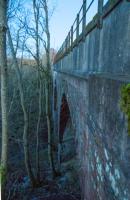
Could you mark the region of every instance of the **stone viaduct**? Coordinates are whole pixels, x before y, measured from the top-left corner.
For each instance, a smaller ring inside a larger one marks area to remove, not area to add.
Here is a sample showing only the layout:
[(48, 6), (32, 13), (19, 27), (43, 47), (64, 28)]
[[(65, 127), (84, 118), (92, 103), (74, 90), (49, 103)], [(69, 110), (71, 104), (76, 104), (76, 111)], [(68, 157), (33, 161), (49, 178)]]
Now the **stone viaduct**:
[[(61, 106), (63, 101), (66, 101), (67, 105), (65, 108), (70, 116), (75, 139), (76, 151), (79, 167), (79, 176), (81, 187), (83, 200), (130, 200), (130, 137), (127, 130), (127, 120), (120, 107), (120, 91), (122, 85), (130, 82), (130, 2), (125, 0), (110, 0), (103, 6), (103, 0), (98, 0), (98, 11), (91, 22), (86, 25), (86, 18), (87, 12), (94, 1), (88, 6), (85, 0), (70, 31), (65, 41), (56, 56), (54, 64), (55, 102), (54, 109), (56, 128), (60, 139), (63, 134), (66, 125), (67, 117), (63, 118), (64, 123), (64, 127), (60, 128)], [(82, 18), (80, 18), (80, 13), (83, 13)], [(74, 27), (76, 23), (76, 29)]]

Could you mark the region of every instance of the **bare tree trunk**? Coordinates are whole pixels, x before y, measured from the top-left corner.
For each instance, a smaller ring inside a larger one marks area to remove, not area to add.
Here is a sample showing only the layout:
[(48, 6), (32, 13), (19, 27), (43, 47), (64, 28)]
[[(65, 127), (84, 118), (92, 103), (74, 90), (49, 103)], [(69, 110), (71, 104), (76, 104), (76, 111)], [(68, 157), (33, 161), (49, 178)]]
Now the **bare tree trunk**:
[(36, 135), (37, 139), (36, 152), (36, 172), (37, 180), (41, 181), (40, 180), (40, 169), (39, 154), (39, 131), (41, 118), (42, 110), (42, 84), (40, 80), (39, 85), (40, 83), (39, 88), (39, 110), (38, 117), (37, 128)]
[(16, 87), (15, 89), (14, 87), (13, 94), (10, 104), (9, 108), (8, 115), (9, 116), (11, 112), (14, 101), (16, 93)]
[(45, 15), (45, 30), (47, 38), (46, 55), (47, 61), (47, 65), (46, 86), (45, 88), (46, 92), (46, 115), (47, 119), (48, 133), (48, 155), (50, 163), (50, 164), (52, 171), (53, 177), (55, 177), (57, 173), (56, 172), (54, 163), (52, 143), (53, 137), (53, 127), (52, 112), (51, 99), (53, 95), (52, 84), (52, 72), (51, 68), (50, 53), (50, 39), (49, 22), (47, 1), (45, 0), (43, 0), (44, 9)]
[(28, 114), (25, 104), (24, 94), (22, 82), (21, 74), (16, 57), (16, 56), (13, 45), (11, 35), (9, 29), (8, 30), (8, 38), (11, 51), (14, 63), (15, 68), (18, 81), (18, 86), (20, 95), (20, 99), (23, 112), (24, 116), (24, 125), (23, 140), (24, 152), (25, 160), (25, 164), (28, 176), (29, 176), (32, 186), (34, 187), (36, 183), (35, 180), (31, 167), (30, 157), (29, 150), (29, 143), (28, 139), (29, 125)]
[(46, 100), (46, 115), (47, 119), (48, 135), (48, 157), (50, 164), (50, 165), (52, 172), (53, 177), (55, 177), (57, 173), (56, 172), (54, 162), (53, 154), (53, 150), (52, 145), (53, 147), (52, 141), (53, 143), (52, 138), (53, 131), (52, 116), (51, 108), (50, 95), (50, 83), (48, 79), (46, 82), (45, 90)]
[(35, 38), (36, 46), (36, 55), (35, 59), (37, 64), (37, 69), (38, 85), (38, 90), (39, 94), (38, 99), (38, 117), (36, 133), (36, 141), (37, 139), (36, 146), (36, 174), (38, 184), (40, 181), (40, 170), (39, 153), (39, 131), (41, 118), (42, 110), (42, 84), (40, 70), (40, 61), (39, 44), (39, 8), (40, 10), (39, 5), (37, 5), (35, 0), (33, 0), (33, 7), (35, 23), (35, 30), (36, 40)]
[(7, 162), (8, 144), (8, 118), (7, 103), (8, 99), (7, 92), (7, 65), (6, 46), (6, 38), (7, 16), (6, 18), (7, 12), (7, 1), (5, 0), (0, 0), (0, 59), (1, 77), (1, 102), (2, 120), (2, 142), (1, 157), (1, 161), (0, 176), (2, 195), (2, 199), (4, 199), (5, 193), (5, 188), (7, 176)]

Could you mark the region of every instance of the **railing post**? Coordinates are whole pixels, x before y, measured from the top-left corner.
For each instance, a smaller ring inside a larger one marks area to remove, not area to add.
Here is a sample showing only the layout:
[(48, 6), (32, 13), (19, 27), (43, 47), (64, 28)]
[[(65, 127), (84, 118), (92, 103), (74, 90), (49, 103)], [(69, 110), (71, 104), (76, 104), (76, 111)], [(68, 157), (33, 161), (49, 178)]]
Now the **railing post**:
[(66, 51), (68, 51), (68, 36), (67, 34), (66, 43)]
[(65, 43), (65, 53), (67, 53), (67, 38), (66, 36)]
[(65, 51), (65, 40), (63, 43), (63, 54)]
[(86, 7), (87, 3), (86, 0), (83, 0), (83, 16), (82, 27), (82, 31), (83, 39), (85, 37), (85, 33), (86, 21)]
[(98, 17), (97, 26), (98, 28), (102, 28), (103, 22), (103, 0), (98, 0)]
[(71, 28), (71, 51), (73, 48), (73, 25)]
[(70, 48), (70, 33), (69, 31), (68, 38), (68, 48)]
[(77, 14), (76, 27), (76, 38), (78, 42), (79, 32), (79, 14)]
[(62, 55), (64, 52), (63, 43), (62, 46)]

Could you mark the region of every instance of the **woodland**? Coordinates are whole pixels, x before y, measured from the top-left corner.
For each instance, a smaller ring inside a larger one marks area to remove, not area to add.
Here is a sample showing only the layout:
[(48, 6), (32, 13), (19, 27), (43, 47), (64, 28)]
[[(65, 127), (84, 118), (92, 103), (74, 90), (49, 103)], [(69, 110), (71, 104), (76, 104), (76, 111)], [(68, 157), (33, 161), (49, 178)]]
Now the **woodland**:
[[(56, 50), (51, 46), (50, 39), (53, 35), (50, 31), (50, 21), (52, 18), (55, 11), (55, 5), (52, 5), (49, 0), (0, 0), (0, 66), (1, 72), (0, 76), (1, 96), (1, 100), (0, 124), (1, 130), (0, 134), (1, 154), (0, 175), (1, 189), (1, 200), (40, 200), (76, 200), (80, 199), (80, 190), (77, 172), (78, 167), (75, 157), (75, 152), (68, 155), (64, 152), (64, 157), (59, 164), (58, 159), (58, 142), (54, 126), (53, 110), (54, 100), (53, 87), (54, 89), (53, 76), (53, 63)], [(68, 119), (66, 131), (70, 132), (71, 120)], [(65, 151), (69, 147), (65, 147), (63, 151)]]

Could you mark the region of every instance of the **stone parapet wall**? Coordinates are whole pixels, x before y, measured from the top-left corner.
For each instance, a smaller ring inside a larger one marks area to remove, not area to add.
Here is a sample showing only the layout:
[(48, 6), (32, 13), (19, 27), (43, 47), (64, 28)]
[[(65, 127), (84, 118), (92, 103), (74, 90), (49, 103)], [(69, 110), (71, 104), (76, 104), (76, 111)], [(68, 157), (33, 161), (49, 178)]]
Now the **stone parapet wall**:
[(92, 72), (105, 73), (107, 72), (117, 74), (125, 75), (130, 74), (130, 57), (129, 55), (130, 49), (130, 4), (128, 1), (121, 1), (104, 19), (102, 28), (100, 29), (96, 27), (90, 32), (86, 36), (85, 40), (83, 40), (76, 46), (67, 54), (62, 59), (55, 63), (54, 67), (56, 71), (60, 70), (61, 71), (78, 71), (90, 73)]

